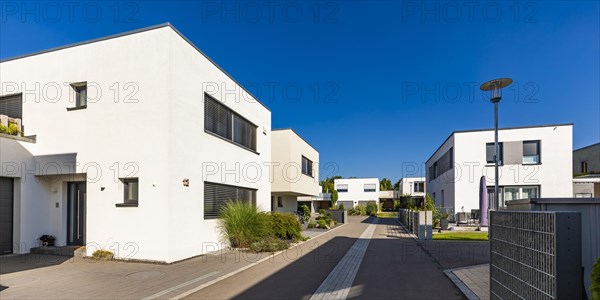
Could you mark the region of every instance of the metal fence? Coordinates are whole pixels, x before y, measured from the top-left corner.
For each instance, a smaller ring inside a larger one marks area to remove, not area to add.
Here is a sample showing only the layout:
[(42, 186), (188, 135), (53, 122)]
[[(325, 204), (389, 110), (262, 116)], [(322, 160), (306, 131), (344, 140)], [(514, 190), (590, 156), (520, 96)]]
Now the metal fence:
[(412, 233), (416, 235), (419, 240), (432, 240), (432, 219), (433, 211), (416, 211), (405, 209), (400, 208), (398, 215), (399, 221)]
[(579, 213), (569, 212), (492, 211), (490, 211), (490, 299), (582, 299), (581, 238), (581, 217)]

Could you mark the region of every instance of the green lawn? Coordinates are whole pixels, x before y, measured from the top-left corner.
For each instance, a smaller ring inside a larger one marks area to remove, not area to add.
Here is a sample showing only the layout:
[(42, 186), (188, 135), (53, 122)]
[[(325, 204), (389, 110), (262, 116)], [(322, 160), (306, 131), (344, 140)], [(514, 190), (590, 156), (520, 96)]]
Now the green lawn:
[(398, 217), (396, 212), (381, 212), (377, 214), (378, 219), (379, 218), (396, 218)]
[(478, 232), (448, 232), (433, 234), (433, 240), (462, 240), (483, 241), (488, 241), (488, 232), (482, 232), (476, 231)]

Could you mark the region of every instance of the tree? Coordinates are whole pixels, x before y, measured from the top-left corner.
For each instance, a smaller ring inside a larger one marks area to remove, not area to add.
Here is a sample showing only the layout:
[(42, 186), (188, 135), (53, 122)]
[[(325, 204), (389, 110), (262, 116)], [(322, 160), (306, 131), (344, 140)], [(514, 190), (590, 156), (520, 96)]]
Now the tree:
[(400, 185), (400, 181), (402, 180), (399, 180), (394, 184), (393, 189), (395, 190), (399, 190)]
[(330, 193), (335, 190), (334, 181), (336, 179), (340, 179), (343, 177), (341, 176), (333, 176), (332, 178), (328, 177), (320, 182), (320, 183), (322, 187), (322, 192), (326, 192)]
[(387, 191), (392, 190), (392, 185), (390, 180), (386, 178), (383, 178), (380, 182), (380, 191)]
[(331, 197), (332, 205), (335, 206), (336, 206), (336, 205), (338, 198), (338, 192), (335, 190), (334, 189), (331, 193)]

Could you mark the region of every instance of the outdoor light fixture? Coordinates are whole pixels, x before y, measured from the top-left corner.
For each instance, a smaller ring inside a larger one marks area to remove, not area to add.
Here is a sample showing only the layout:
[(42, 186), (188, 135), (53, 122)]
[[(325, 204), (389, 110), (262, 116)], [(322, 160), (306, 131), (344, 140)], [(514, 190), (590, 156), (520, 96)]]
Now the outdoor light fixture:
[(498, 153), (499, 155), (498, 132), (498, 103), (500, 102), (502, 95), (502, 88), (506, 87), (512, 83), (512, 79), (508, 78), (497, 78), (484, 83), (480, 87), (481, 91), (486, 91), (490, 93), (490, 99), (494, 106), (494, 117), (495, 139), (495, 152), (494, 156), (495, 172), (495, 195), (493, 203), (490, 203), (490, 209), (499, 209), (499, 189), (498, 185), (499, 181), (499, 169), (498, 171), (499, 162)]

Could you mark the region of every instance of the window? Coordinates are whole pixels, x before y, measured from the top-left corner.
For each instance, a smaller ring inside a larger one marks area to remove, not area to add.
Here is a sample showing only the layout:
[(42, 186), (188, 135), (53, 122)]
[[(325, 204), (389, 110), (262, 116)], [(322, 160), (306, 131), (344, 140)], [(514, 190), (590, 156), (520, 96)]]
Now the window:
[[(499, 187), (499, 192), (500, 204), (501, 208), (506, 206), (505, 202), (513, 200), (526, 199), (535, 198), (539, 197), (539, 186), (506, 186), (502, 187)], [(488, 196), (492, 202), (494, 195), (494, 187), (488, 187)]]
[(592, 193), (576, 193), (575, 196), (575, 198), (592, 198)]
[(453, 148), (451, 148), (443, 154), (433, 165), (429, 167), (428, 171), (431, 179), (435, 179), (446, 172), (452, 169), (454, 164), (453, 157)]
[(313, 177), (313, 162), (305, 157), (303, 155), (302, 158), (302, 174), (312, 177)]
[(277, 199), (278, 201), (278, 207), (283, 207), (282, 197), (280, 196), (279, 195)]
[(123, 203), (116, 204), (118, 207), (125, 206), (138, 206), (139, 194), (139, 183), (138, 178), (122, 178), (120, 179), (123, 184), (124, 195), (124, 199)]
[(10, 95), (0, 97), (0, 115), (5, 115), (11, 118), (22, 119), (22, 94), (16, 94)]
[(376, 190), (376, 184), (364, 184), (364, 192), (375, 192)]
[(348, 185), (346, 184), (338, 184), (336, 190), (339, 192), (348, 192)]
[(83, 109), (87, 108), (87, 82), (79, 82), (81, 83), (77, 83), (71, 84), (71, 86), (75, 92), (75, 106), (73, 107), (67, 108), (67, 110), (72, 110)]
[(582, 163), (581, 161), (581, 173), (586, 174), (588, 173), (588, 165), (587, 161), (583, 161)]
[(414, 192), (424, 192), (424, 182), (420, 182), (420, 181), (418, 182), (414, 182)]
[(540, 141), (538, 140), (536, 141), (524, 141), (523, 144), (523, 164), (539, 164), (540, 162)]
[(204, 182), (204, 219), (218, 219), (220, 210), (228, 201), (241, 201), (248, 202), (255, 206), (256, 204), (256, 190), (252, 189), (209, 182)]
[(241, 116), (231, 110), (209, 95), (205, 94), (205, 109), (204, 113), (205, 121), (205, 130), (211, 133), (236, 144), (256, 152), (256, 130), (257, 126), (253, 124)]
[(538, 187), (532, 186), (530, 187), (522, 187), (522, 191), (521, 198), (524, 199), (537, 198), (538, 196)]
[[(493, 164), (495, 163), (494, 159), (495, 151), (495, 143), (486, 143), (486, 162), (489, 164)], [(499, 141), (498, 145), (499, 151), (498, 160), (498, 164), (502, 166), (503, 156), (503, 143)]]

